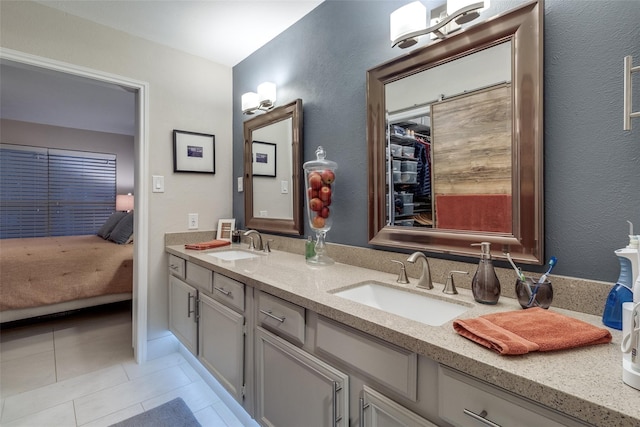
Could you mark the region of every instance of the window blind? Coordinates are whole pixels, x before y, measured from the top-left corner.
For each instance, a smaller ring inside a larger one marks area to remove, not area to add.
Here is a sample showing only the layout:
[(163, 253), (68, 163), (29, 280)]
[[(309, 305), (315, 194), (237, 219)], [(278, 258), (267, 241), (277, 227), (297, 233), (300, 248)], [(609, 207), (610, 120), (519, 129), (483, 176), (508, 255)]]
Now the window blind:
[(14, 148), (3, 145), (0, 150), (2, 157), (0, 173), (1, 178), (0, 191), (2, 223), (0, 227), (0, 238), (53, 236), (94, 234), (115, 209), (116, 185), (116, 155), (53, 149), (42, 149), (31, 147)]

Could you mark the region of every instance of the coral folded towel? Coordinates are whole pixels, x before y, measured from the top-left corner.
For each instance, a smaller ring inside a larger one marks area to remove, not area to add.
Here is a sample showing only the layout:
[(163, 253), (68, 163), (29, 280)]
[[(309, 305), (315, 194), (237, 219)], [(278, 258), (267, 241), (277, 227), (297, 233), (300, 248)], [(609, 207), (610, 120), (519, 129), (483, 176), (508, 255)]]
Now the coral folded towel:
[(228, 245), (231, 243), (229, 241), (219, 240), (214, 240), (210, 241), (192, 244), (185, 244), (185, 249), (199, 250), (203, 250), (216, 248)]
[(536, 351), (548, 351), (575, 348), (595, 344), (602, 344), (611, 342), (612, 338), (611, 333), (607, 330), (567, 316), (540, 308), (536, 307), (530, 309), (486, 315), (470, 319), (459, 319), (454, 321), (453, 326), (457, 333), (473, 341), (498, 352), (503, 355), (518, 355)]

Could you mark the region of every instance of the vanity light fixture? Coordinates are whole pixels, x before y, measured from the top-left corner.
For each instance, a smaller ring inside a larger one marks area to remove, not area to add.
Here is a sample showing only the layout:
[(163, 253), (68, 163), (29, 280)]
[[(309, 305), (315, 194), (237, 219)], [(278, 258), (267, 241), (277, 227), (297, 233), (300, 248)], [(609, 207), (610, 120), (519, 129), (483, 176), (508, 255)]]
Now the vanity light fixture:
[(265, 82), (258, 85), (257, 93), (253, 92), (248, 92), (242, 95), (241, 101), (243, 114), (250, 115), (254, 114), (259, 110), (264, 111), (268, 111), (274, 108), (276, 99), (276, 84), (271, 82)]
[[(467, 23), (477, 18), (480, 12), (488, 7), (490, 0), (479, 1), (473, 0), (448, 0), (445, 5), (431, 10), (431, 22), (432, 26), (427, 28), (426, 7), (419, 1), (412, 2), (392, 12), (390, 16), (390, 36), (392, 43), (392, 47), (408, 48), (418, 43), (418, 37), (432, 33), (434, 38), (443, 39), (450, 33), (458, 29), (460, 25)], [(446, 5), (446, 12), (444, 7)]]

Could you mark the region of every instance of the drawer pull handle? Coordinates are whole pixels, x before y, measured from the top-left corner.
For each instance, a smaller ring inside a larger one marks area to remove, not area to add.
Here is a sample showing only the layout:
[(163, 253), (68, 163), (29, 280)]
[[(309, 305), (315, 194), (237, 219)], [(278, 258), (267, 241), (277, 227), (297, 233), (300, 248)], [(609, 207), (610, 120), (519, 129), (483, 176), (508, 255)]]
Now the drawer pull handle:
[(225, 296), (232, 297), (232, 292), (230, 291), (224, 290), (226, 289), (219, 287), (215, 287), (214, 285), (214, 289), (225, 295)]
[(273, 315), (271, 310), (266, 311), (262, 309), (260, 309), (260, 312), (265, 315), (274, 319), (282, 323), (286, 320), (286, 317), (280, 317)]
[(485, 425), (492, 427), (501, 427), (500, 425), (493, 422), (486, 418), (488, 414), (486, 410), (483, 410), (480, 414), (476, 414), (476, 413), (465, 408), (464, 409), (464, 414), (484, 424)]
[(365, 427), (365, 411), (368, 407), (369, 409), (370, 404), (365, 404), (365, 400), (362, 397), (358, 399), (360, 403), (359, 410), (359, 427)]
[(195, 313), (195, 306), (193, 311), (191, 308), (191, 299), (193, 298), (195, 304), (195, 295), (192, 295), (190, 291), (188, 294), (188, 306), (187, 310), (188, 318), (190, 318), (192, 313), (196, 314)]
[(333, 384), (333, 409), (332, 407), (333, 413), (333, 427), (337, 427), (341, 420), (342, 420), (342, 416), (338, 416), (338, 394), (342, 389), (342, 387), (338, 382), (334, 381)]
[(178, 265), (175, 265), (171, 264), (170, 266), (170, 270), (171, 269), (175, 271), (179, 269)]

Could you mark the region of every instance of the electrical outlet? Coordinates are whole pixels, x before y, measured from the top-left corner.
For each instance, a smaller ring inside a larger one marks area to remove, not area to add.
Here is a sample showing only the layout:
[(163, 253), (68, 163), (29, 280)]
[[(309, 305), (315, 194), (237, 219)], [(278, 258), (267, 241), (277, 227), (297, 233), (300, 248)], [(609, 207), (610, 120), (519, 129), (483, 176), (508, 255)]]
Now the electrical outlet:
[(196, 213), (192, 213), (188, 214), (188, 229), (198, 229), (198, 214)]

